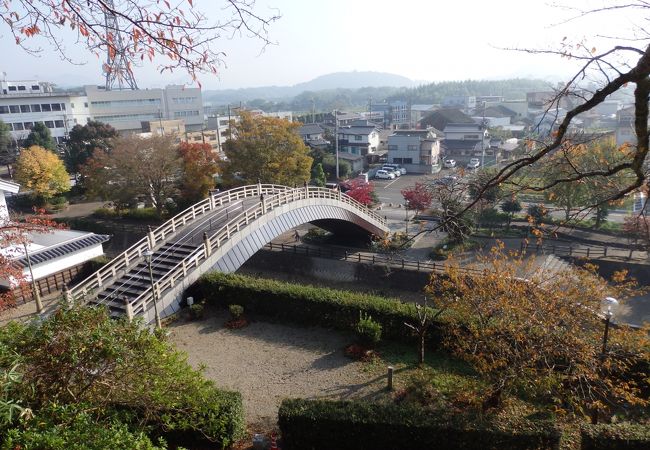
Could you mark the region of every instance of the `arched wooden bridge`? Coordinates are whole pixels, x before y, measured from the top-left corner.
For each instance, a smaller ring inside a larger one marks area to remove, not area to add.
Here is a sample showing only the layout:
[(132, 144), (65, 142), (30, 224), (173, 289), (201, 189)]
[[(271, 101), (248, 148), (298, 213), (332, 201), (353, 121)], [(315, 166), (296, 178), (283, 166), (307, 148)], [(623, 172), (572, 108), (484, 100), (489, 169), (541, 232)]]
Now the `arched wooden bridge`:
[(161, 316), (166, 316), (178, 310), (183, 291), (207, 271), (234, 272), (249, 258), (273, 239), (291, 229), (305, 223), (312, 223), (336, 233), (360, 233), (381, 236), (388, 232), (384, 218), (348, 196), (335, 190), (312, 187), (292, 188), (283, 186), (258, 184), (215, 193), (169, 220), (66, 293), (68, 301), (107, 306), (113, 315), (143, 316), (147, 324), (154, 320), (152, 285), (145, 253), (152, 250), (153, 287)]

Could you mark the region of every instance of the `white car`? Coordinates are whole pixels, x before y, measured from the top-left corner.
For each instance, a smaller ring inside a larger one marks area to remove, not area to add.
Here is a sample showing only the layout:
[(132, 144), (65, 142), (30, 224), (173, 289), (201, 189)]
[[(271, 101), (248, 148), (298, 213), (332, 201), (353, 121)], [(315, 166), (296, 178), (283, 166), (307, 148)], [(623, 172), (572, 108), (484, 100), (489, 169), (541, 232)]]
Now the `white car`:
[(380, 179), (388, 179), (390, 180), (395, 179), (395, 174), (382, 169), (383, 170), (378, 170), (375, 174), (375, 178)]
[(397, 164), (386, 164), (385, 163), (384, 168), (387, 167), (393, 168), (396, 172), (400, 172), (400, 175), (405, 175), (407, 172), (407, 170)]
[(443, 164), (444, 166), (444, 168), (455, 168), (456, 166), (456, 161), (453, 159), (446, 159)]
[(393, 174), (397, 177), (401, 176), (401, 171), (392, 167), (388, 166), (383, 166), (381, 169)]
[(468, 163), (467, 165), (467, 169), (474, 170), (479, 168), (480, 166), (480, 160), (477, 158), (471, 158)]

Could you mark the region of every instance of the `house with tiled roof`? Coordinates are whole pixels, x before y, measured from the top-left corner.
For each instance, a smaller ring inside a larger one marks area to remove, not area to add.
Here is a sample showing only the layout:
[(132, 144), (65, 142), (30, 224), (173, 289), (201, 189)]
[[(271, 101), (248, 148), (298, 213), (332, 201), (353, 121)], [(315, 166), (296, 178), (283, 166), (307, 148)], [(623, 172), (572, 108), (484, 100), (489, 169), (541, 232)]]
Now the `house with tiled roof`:
[(379, 145), (379, 131), (375, 125), (366, 125), (364, 126), (349, 126), (339, 127), (338, 132), (338, 140), (339, 152), (348, 153), (354, 155), (366, 156), (375, 153)]

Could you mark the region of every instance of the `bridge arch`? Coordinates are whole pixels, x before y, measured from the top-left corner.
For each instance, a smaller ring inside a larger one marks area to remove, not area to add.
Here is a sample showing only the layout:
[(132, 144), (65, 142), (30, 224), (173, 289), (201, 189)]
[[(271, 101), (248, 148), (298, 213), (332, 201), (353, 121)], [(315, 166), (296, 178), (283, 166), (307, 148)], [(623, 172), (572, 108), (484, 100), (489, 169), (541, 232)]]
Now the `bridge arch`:
[[(129, 279), (130, 274), (142, 261), (132, 261), (129, 267), (119, 257), (70, 291), (69, 299), (76, 299), (93, 304), (107, 303), (114, 313), (120, 313), (120, 309), (129, 316), (142, 315), (147, 323), (154, 321), (153, 306), (154, 294), (163, 317), (179, 310), (182, 293), (204, 273), (210, 270), (234, 272), (261, 248), (276, 237), (295, 227), (307, 223), (316, 223), (327, 228), (362, 234), (381, 236), (388, 231), (384, 218), (344, 194), (328, 189), (310, 187), (294, 188), (276, 187), (265, 191), (260, 187), (259, 200), (252, 200), (252, 205), (238, 213), (229, 218), (216, 231), (206, 234), (202, 243), (172, 267), (167, 266), (154, 281), (153, 288), (142, 282), (117, 299), (104, 296), (104, 301), (99, 301), (102, 291), (119, 284), (121, 279)], [(146, 250), (153, 247), (154, 255), (167, 242), (173, 240), (173, 234), (165, 238), (164, 233), (162, 239), (152, 247), (152, 239), (136, 244), (137, 249), (129, 249), (133, 259), (142, 258)], [(250, 188), (246, 196), (249, 200), (254, 197), (255, 188)], [(122, 271), (118, 274), (115, 267), (120, 267)], [(210, 198), (210, 205), (215, 204), (215, 200)], [(123, 254), (128, 258), (129, 250)]]

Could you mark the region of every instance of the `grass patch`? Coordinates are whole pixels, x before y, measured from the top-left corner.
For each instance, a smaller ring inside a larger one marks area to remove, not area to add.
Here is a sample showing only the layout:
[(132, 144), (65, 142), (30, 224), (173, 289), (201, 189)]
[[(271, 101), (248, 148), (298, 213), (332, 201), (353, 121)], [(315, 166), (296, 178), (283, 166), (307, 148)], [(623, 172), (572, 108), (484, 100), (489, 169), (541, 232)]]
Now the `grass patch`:
[(480, 243), (474, 240), (467, 240), (462, 242), (452, 241), (445, 239), (434, 247), (433, 248), (429, 255), (431, 259), (439, 261), (448, 259), (450, 255), (457, 254), (469, 251), (480, 249)]

